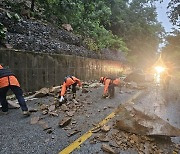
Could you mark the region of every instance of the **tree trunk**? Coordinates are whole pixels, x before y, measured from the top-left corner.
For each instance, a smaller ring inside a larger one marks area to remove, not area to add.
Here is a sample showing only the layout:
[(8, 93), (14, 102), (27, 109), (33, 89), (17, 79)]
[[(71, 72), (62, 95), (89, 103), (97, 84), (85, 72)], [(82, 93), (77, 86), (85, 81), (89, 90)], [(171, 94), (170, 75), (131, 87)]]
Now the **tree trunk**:
[(34, 8), (35, 0), (31, 0), (31, 11), (34, 12)]

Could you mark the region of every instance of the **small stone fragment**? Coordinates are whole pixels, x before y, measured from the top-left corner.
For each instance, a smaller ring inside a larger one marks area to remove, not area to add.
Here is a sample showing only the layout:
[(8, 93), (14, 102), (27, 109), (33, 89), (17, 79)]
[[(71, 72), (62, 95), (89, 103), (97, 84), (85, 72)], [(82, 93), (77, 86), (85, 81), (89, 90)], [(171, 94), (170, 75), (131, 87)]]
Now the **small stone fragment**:
[(110, 126), (109, 125), (105, 125), (101, 127), (101, 130), (104, 132), (108, 132), (110, 130)]
[(82, 93), (88, 93), (88, 90), (84, 88), (82, 89)]
[(48, 113), (48, 110), (43, 110), (42, 114), (45, 115)]
[(54, 111), (55, 109), (55, 105), (51, 105), (48, 109), (50, 110), (48, 111)]
[(47, 110), (48, 109), (48, 105), (42, 104), (40, 107), (41, 110)]
[(32, 117), (30, 122), (31, 124), (35, 124), (38, 123), (38, 122), (40, 118), (39, 116), (37, 117)]
[(28, 112), (37, 112), (38, 110), (39, 109), (32, 108), (28, 110), (30, 111)]
[(49, 91), (49, 89), (47, 88), (43, 88), (41, 89), (34, 94), (35, 99), (36, 98), (40, 98), (48, 95)]
[(102, 150), (111, 154), (115, 154), (115, 152), (110, 146), (106, 144), (102, 144), (101, 150), (102, 148)]
[(69, 110), (67, 106), (64, 104), (63, 105), (62, 103), (61, 108), (63, 111), (68, 111)]
[(70, 111), (65, 113), (67, 114), (67, 115), (71, 117), (74, 115), (75, 111)]
[(42, 120), (38, 122), (43, 128), (43, 130), (46, 130), (52, 128), (49, 126), (48, 125), (45, 121)]
[(59, 115), (55, 112), (49, 112), (49, 115), (56, 116), (58, 117)]
[(99, 135), (95, 138), (98, 140), (102, 142), (109, 142), (109, 138), (107, 136), (102, 134), (103, 135)]
[(72, 132), (68, 134), (68, 137), (72, 136), (80, 132), (79, 130), (76, 130), (72, 131)]
[(48, 129), (47, 132), (49, 134), (51, 134), (52, 133), (52, 129)]
[(76, 99), (72, 99), (73, 103), (76, 105), (78, 105), (79, 104)]
[(60, 121), (59, 124), (60, 127), (64, 127), (68, 125), (71, 121), (71, 118), (67, 117), (66, 117)]

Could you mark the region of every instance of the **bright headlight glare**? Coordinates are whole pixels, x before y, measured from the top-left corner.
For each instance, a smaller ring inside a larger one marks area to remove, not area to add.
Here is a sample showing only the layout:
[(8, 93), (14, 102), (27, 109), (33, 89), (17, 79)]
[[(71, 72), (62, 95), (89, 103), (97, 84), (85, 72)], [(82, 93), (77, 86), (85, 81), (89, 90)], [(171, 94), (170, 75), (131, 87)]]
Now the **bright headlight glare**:
[(160, 66), (156, 66), (155, 69), (157, 73), (161, 73), (166, 69), (164, 67)]

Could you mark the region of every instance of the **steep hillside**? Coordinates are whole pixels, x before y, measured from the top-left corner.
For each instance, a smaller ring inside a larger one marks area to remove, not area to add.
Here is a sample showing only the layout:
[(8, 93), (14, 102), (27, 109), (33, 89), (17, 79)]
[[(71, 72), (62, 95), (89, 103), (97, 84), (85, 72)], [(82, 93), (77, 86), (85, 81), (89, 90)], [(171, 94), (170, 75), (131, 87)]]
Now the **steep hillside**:
[(98, 52), (92, 51), (87, 50), (83, 45), (81, 37), (75, 35), (71, 32), (69, 32), (63, 29), (60, 29), (49, 23), (45, 23), (39, 20), (37, 20), (33, 18), (28, 19), (23, 16), (20, 15), (16, 16), (16, 12), (14, 12), (1, 2), (0, 5), (0, 21), (7, 30), (5, 39), (3, 42), (4, 45), (1, 45), (1, 47), (4, 47), (17, 49), (26, 51), (39, 52), (49, 53), (54, 54), (52, 53), (61, 54), (74, 55), (92, 58), (107, 59), (125, 61), (124, 54), (118, 51), (110, 51), (109, 49), (105, 49)]

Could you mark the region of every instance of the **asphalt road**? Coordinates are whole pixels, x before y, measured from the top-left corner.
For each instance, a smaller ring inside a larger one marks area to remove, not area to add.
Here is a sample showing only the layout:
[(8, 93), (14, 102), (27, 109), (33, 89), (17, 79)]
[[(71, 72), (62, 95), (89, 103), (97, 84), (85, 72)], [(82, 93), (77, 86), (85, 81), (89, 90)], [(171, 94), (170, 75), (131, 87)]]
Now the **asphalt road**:
[[(0, 133), (0, 153), (7, 154), (22, 154), (27, 154), (31, 153), (42, 154), (56, 154), (67, 146), (91, 128), (93, 127), (93, 124), (96, 124), (103, 119), (114, 110), (118, 106), (122, 103), (126, 102), (133, 94), (135, 94), (136, 90), (127, 90), (130, 92), (126, 93), (120, 94), (118, 89), (116, 89), (116, 95), (114, 99), (101, 99), (102, 91), (103, 91), (102, 87), (98, 88), (93, 88), (87, 89), (91, 91), (85, 94), (81, 94), (80, 91), (77, 96), (81, 105), (79, 109), (78, 108), (71, 120), (77, 124), (71, 124), (68, 126), (72, 129), (68, 130), (64, 130), (58, 126), (59, 121), (63, 119), (66, 115), (64, 111), (59, 110), (59, 116), (55, 117), (47, 115), (42, 115), (42, 112), (40, 111), (34, 113), (29, 117), (23, 117), (20, 109), (15, 109), (9, 110), (9, 114), (0, 116), (0, 126), (1, 124)], [(51, 104), (55, 101), (53, 97), (46, 97), (26, 102), (30, 108), (35, 108), (40, 110), (40, 104)], [(31, 117), (38, 116), (49, 125), (52, 129), (52, 133), (49, 134), (38, 124), (31, 125), (30, 123)], [(79, 130), (80, 132), (70, 137), (66, 135), (71, 132), (75, 129)]]
[[(41, 98), (27, 102), (29, 108), (34, 108), (38, 109), (38, 112), (33, 112), (31, 116), (26, 118), (22, 116), (20, 109), (13, 109), (9, 110), (9, 115), (0, 115), (0, 153), (5, 154), (28, 154), (32, 153), (39, 154), (57, 154), (72, 143), (81, 136), (92, 128), (110, 114), (115, 111), (117, 107), (127, 103), (127, 101), (139, 92), (140, 90), (124, 89), (122, 94), (117, 87), (116, 92), (115, 98), (111, 99), (103, 99), (101, 98), (103, 87), (97, 88), (86, 88), (90, 92), (81, 94), (80, 90), (77, 95), (78, 105), (72, 107), (73, 102), (66, 104), (68, 108), (75, 108), (75, 112), (72, 116), (71, 122), (68, 126), (64, 128), (60, 128), (58, 125), (59, 121), (63, 119), (64, 117), (68, 117), (66, 112), (64, 112), (61, 108), (57, 108), (58, 117), (47, 115), (43, 115), (39, 105), (46, 104), (48, 105), (54, 103), (54, 98), (49, 96), (47, 97)], [(152, 95), (155, 95), (152, 90), (148, 88), (147, 90), (141, 90), (141, 93), (136, 101), (134, 99), (135, 104), (130, 105), (144, 112), (152, 112), (156, 114), (175, 127), (180, 128), (179, 115), (178, 109), (180, 104), (177, 104), (179, 97), (174, 102), (175, 106), (172, 107), (171, 103), (166, 103), (166, 107), (161, 107), (164, 105), (161, 103), (157, 105), (156, 100), (151, 101), (147, 98)], [(92, 137), (86, 140), (81, 146), (81, 147), (74, 150), (73, 153), (77, 154), (79, 153), (83, 154), (92, 153), (104, 153), (101, 149), (101, 143), (91, 145), (90, 141)], [(43, 127), (39, 124), (30, 124), (31, 118), (34, 117), (40, 117), (40, 120), (45, 122), (51, 128), (52, 132), (48, 132), (47, 130), (43, 130)], [(129, 149), (125, 151), (120, 150), (121, 153), (138, 153), (133, 149)], [(69, 137), (68, 138), (69, 133), (73, 132), (76, 129), (78, 133)], [(109, 122), (113, 124), (113, 120)]]

